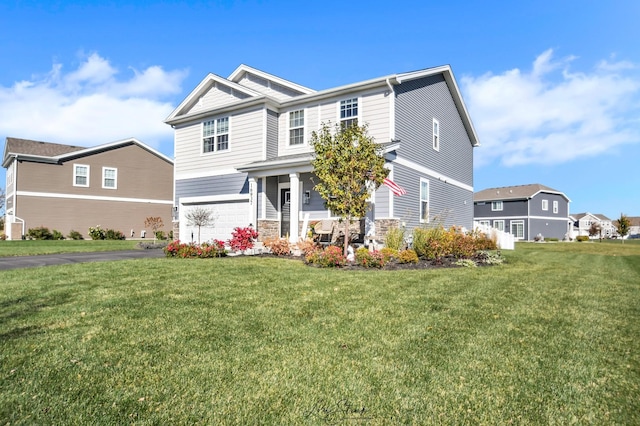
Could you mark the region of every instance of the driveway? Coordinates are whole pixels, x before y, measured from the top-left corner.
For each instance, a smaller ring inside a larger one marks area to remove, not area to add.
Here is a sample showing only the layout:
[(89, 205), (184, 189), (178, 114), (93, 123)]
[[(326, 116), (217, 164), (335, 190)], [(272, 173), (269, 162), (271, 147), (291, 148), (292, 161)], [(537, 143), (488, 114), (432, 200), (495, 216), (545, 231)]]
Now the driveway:
[(5, 270), (67, 264), (76, 263), (125, 260), (131, 259), (150, 258), (160, 258), (165, 256), (163, 250), (159, 249), (140, 249), (137, 250), (93, 252), (50, 254), (45, 255), (27, 256), (0, 257), (0, 270)]

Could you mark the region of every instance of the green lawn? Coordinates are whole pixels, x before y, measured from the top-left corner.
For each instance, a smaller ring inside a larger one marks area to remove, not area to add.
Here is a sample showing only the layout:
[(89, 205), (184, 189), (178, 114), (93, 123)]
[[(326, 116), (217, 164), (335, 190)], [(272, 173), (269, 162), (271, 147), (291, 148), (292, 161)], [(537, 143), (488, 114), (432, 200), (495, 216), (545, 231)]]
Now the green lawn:
[(614, 242), (523, 244), (504, 254), (508, 262), (501, 266), (413, 271), (346, 271), (311, 268), (292, 260), (250, 257), (214, 259), (158, 259), (80, 264), (0, 272), (0, 424), (135, 424), (142, 425), (241, 424), (295, 425), (358, 424), (378, 425), (411, 424), (640, 424), (640, 244)]
[[(22, 240), (14, 241), (0, 240), (0, 257), (15, 256), (21, 256), (47, 254), (54, 254), (76, 252), (90, 252), (135, 249), (139, 241), (133, 240), (41, 240)], [(151, 238), (149, 242), (154, 241)]]

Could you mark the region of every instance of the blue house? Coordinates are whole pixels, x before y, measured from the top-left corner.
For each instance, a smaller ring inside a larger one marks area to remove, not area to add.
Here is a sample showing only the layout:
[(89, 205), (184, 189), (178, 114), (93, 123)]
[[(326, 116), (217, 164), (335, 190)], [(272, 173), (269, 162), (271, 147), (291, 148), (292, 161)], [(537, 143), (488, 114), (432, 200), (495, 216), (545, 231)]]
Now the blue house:
[(485, 189), (474, 194), (474, 217), (476, 221), (500, 230), (511, 233), (518, 240), (533, 241), (537, 237), (564, 239), (571, 235), (572, 221), (569, 216), (569, 207), (570, 199), (562, 192), (540, 184), (524, 185)]
[(367, 229), (363, 230), (381, 240), (390, 226), (404, 226), (408, 229), (433, 223), (471, 228), (473, 223), (473, 148), (480, 144), (450, 67), (443, 66), (381, 77), (333, 88), (317, 91), (242, 64), (227, 78), (208, 74), (165, 121), (175, 129), (174, 233), (185, 238), (193, 231), (184, 217), (188, 211), (198, 206), (213, 210), (216, 224), (202, 232), (202, 240), (229, 238), (234, 227), (252, 225), (260, 232), (261, 238), (288, 236), (293, 243), (303, 236), (308, 224), (318, 220), (338, 219), (324, 207), (323, 199), (314, 190), (314, 175), (310, 161), (314, 152), (310, 142), (312, 132), (320, 129), (322, 124), (367, 124), (370, 136), (383, 145), (391, 180), (406, 190), (406, 195), (396, 196), (384, 185), (371, 195), (370, 212), (362, 221)]

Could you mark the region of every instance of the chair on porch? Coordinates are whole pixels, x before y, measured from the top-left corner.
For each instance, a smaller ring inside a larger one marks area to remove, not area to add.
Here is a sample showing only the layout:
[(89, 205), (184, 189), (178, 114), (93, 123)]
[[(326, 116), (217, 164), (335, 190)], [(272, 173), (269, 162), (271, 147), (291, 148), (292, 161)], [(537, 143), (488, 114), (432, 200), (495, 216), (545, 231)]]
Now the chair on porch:
[[(330, 243), (332, 239), (334, 225), (332, 219), (323, 219), (314, 226), (314, 233), (319, 236), (318, 241), (320, 243)], [(323, 236), (327, 236), (327, 241), (323, 241)]]

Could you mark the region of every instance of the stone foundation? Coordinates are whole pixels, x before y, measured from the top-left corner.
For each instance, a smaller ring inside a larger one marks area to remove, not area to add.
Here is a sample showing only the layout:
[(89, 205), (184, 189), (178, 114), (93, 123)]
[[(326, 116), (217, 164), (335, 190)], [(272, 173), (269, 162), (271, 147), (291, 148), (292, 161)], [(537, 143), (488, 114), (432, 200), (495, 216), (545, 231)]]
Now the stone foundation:
[(379, 242), (384, 243), (387, 234), (390, 229), (395, 228), (400, 228), (400, 220), (396, 219), (375, 219), (375, 228), (376, 230), (375, 235), (375, 239)]
[(180, 223), (177, 221), (173, 222), (172, 221), (173, 240), (178, 240), (180, 239), (180, 235), (179, 231), (180, 227)]
[(258, 219), (257, 224), (257, 230), (259, 234), (258, 241), (264, 241), (270, 238), (279, 238), (280, 223), (278, 220), (262, 219)]

